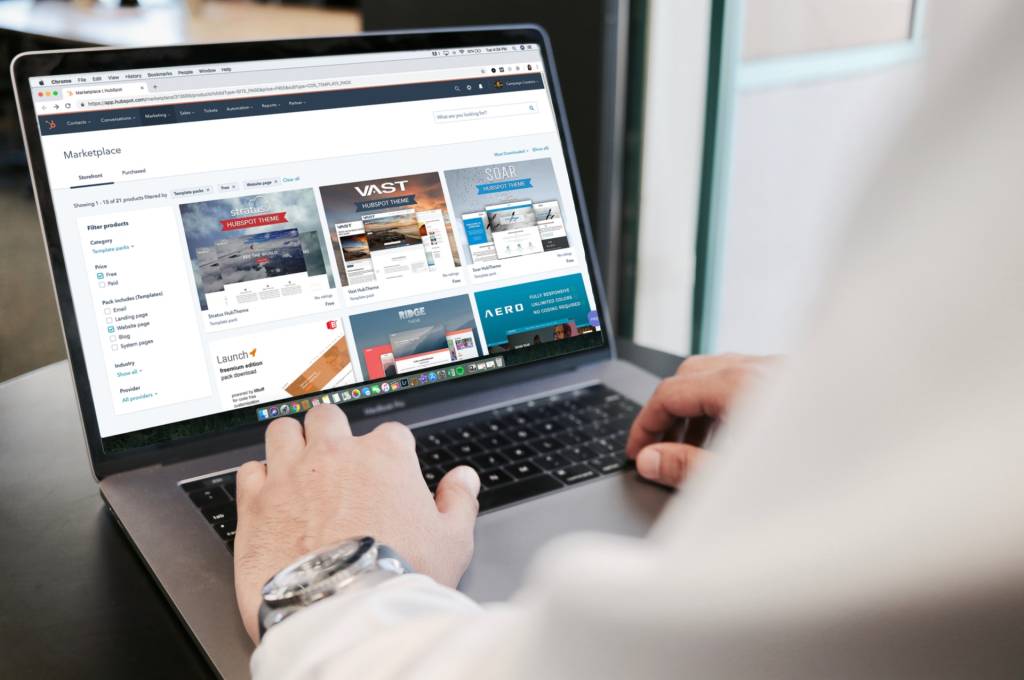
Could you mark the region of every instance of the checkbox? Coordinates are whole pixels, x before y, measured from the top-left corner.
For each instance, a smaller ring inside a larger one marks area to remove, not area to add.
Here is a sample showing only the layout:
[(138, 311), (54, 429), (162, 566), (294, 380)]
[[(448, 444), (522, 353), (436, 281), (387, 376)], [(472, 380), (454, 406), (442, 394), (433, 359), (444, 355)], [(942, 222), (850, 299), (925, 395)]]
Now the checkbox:
[(96, 278), (99, 279), (104, 279), (104, 274), (103, 272), (99, 272), (96, 274)]
[(111, 346), (111, 351), (116, 351), (120, 348), (116, 344)]
[(105, 320), (105, 322), (109, 324), (112, 323), (112, 317), (106, 317)]
[(107, 327), (107, 332), (110, 333), (114, 333), (115, 331), (115, 327), (112, 325), (111, 325)]
[(111, 308), (104, 308), (104, 314), (108, 315), (112, 313), (112, 312)]
[(105, 287), (105, 282), (101, 281), (100, 281), (98, 285), (101, 288)]

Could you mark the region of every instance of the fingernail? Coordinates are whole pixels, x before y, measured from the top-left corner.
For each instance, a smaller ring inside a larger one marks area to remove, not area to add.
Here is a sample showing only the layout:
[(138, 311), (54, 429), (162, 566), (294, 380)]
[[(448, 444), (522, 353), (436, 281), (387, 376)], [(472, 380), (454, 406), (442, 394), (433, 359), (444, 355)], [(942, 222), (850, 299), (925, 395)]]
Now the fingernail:
[(636, 460), (636, 467), (639, 474), (645, 478), (650, 479), (658, 479), (660, 472), (660, 468), (661, 454), (655, 447), (647, 447), (640, 452)]
[(452, 471), (456, 482), (475, 497), (479, 494), (481, 483), (480, 479), (476, 471), (472, 468), (468, 466), (459, 466)]

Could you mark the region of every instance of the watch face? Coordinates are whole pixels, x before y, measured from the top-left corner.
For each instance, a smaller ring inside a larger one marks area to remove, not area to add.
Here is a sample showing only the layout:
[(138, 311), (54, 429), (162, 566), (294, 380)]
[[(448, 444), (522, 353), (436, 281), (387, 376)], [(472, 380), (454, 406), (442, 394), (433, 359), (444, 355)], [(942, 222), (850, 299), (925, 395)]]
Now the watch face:
[(369, 536), (348, 540), (330, 548), (305, 556), (282, 570), (263, 587), (263, 597), (266, 602), (281, 605), (308, 603), (317, 600), (322, 589), (334, 589), (348, 577), (372, 567), (376, 558), (375, 540)]

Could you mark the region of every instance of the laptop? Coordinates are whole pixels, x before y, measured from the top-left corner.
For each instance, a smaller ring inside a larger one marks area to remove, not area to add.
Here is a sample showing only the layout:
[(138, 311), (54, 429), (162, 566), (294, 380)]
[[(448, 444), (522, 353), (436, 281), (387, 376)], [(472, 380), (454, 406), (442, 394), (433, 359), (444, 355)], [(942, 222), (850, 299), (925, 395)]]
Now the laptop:
[(263, 459), (263, 431), (276, 418), (299, 418), (317, 404), (335, 404), (346, 412), (357, 434), (394, 419), (413, 428), (425, 484), (431, 489), (455, 464), (473, 465), (483, 478), (475, 558), (459, 589), (484, 602), (513, 594), (533, 554), (549, 539), (572, 530), (593, 529), (637, 536), (646, 532), (668, 494), (638, 480), (623, 456), (630, 421), (658, 382), (654, 376), (617, 357), (549, 42), (537, 26), (511, 26), (261, 42), (134, 49), (86, 49), (22, 54), (12, 63), (12, 78), (92, 467), (104, 501), (211, 664), (223, 677), (246, 677), (252, 648), (237, 615), (232, 579), (235, 469), (245, 461)]

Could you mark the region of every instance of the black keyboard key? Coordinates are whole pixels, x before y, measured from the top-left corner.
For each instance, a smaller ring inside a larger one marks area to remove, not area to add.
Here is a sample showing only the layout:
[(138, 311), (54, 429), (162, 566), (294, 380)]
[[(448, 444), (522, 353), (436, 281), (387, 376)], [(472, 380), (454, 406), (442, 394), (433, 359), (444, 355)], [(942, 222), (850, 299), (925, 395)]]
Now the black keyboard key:
[(566, 445), (576, 445), (588, 442), (592, 437), (585, 435), (577, 429), (571, 429), (558, 433), (556, 437), (561, 442)]
[(469, 425), (459, 425), (445, 431), (457, 442), (459, 442), (475, 440), (481, 433), (475, 428)]
[(512, 440), (500, 433), (484, 434), (476, 442), (486, 450), (492, 450), (499, 449), (512, 443)]
[(590, 439), (603, 435), (604, 433), (601, 421), (588, 421), (578, 426), (577, 430), (581, 435)]
[(483, 448), (477, 443), (470, 441), (464, 441), (451, 446), (447, 449), (456, 459), (465, 459), (469, 457), (483, 452)]
[(498, 433), (505, 429), (500, 419), (496, 418), (490, 418), (477, 423), (478, 429), (485, 433)]
[(545, 435), (554, 434), (562, 431), (566, 429), (565, 425), (555, 420), (550, 420), (534, 426), (534, 429), (538, 431), (540, 434)]
[(514, 461), (528, 460), (538, 455), (537, 451), (527, 444), (519, 444), (501, 450), (501, 453)]
[(438, 449), (421, 454), (419, 458), (426, 465), (436, 465), (447, 462), (453, 461), (454, 457), (446, 449)]
[(513, 429), (508, 433), (514, 441), (519, 442), (525, 441), (536, 438), (537, 436), (536, 432), (524, 426), (520, 426)]
[(508, 483), (514, 481), (514, 478), (505, 471), (498, 469), (494, 469), (481, 473), (480, 477), (484, 488), (490, 488)]
[(417, 449), (427, 450), (443, 446), (451, 442), (451, 439), (441, 432), (433, 432), (429, 433), (417, 434), (415, 438), (417, 443)]
[(433, 492), (442, 478), (444, 473), (440, 469), (433, 467), (423, 469), (422, 475), (429, 489)]
[(227, 540), (226, 545), (230, 553), (233, 554), (234, 550), (234, 539), (232, 539), (228, 541)]
[[(223, 487), (228, 494), (233, 499), (237, 498), (236, 482), (232, 481), (229, 483), (224, 485)], [(232, 480), (234, 479), (232, 476)]]
[(207, 507), (202, 509), (202, 513), (209, 523), (216, 523), (235, 518), (236, 514), (235, 504), (231, 503), (226, 503)]
[(603, 437), (598, 437), (587, 445), (594, 450), (603, 453), (611, 453), (616, 452), (620, 449), (617, 445), (608, 439)]
[(633, 402), (623, 399), (615, 403), (615, 408), (621, 416), (629, 417), (631, 419), (635, 418), (641, 409), (639, 405)]
[(233, 539), (236, 532), (236, 520), (233, 516), (232, 518), (212, 524), (214, 529), (223, 540)]
[(531, 420), (526, 414), (509, 410), (503, 410), (495, 413), (496, 419), (501, 425), (503, 430), (513, 429), (527, 425)]
[(509, 459), (499, 453), (486, 453), (473, 456), (470, 460), (470, 464), (479, 471), (490, 470), (509, 463)]
[(539, 453), (544, 454), (556, 451), (565, 447), (558, 439), (548, 437), (535, 440), (531, 442), (531, 446), (536, 449)]
[(601, 474), (609, 474), (626, 468), (627, 459), (619, 457), (608, 456), (591, 461), (590, 465)]
[(529, 461), (523, 461), (506, 466), (505, 470), (518, 479), (522, 479), (542, 472), (540, 468)]
[(578, 464), (567, 467), (558, 469), (551, 473), (561, 481), (566, 484), (573, 484), (597, 477), (599, 473), (586, 465)]
[(610, 434), (625, 430), (626, 432), (631, 426), (634, 418), (626, 417), (618, 417), (611, 420), (604, 424), (602, 429), (604, 434)]
[(548, 471), (563, 467), (569, 464), (569, 460), (557, 453), (552, 453), (537, 457), (533, 462), (543, 469)]
[(528, 406), (524, 412), (533, 422), (541, 421), (546, 421), (554, 418), (559, 413), (546, 402), (543, 403), (536, 403), (532, 406)]
[(548, 475), (539, 475), (524, 480), (481, 491), (478, 498), (481, 511), (485, 511), (562, 488), (562, 484)]
[(207, 478), (204, 480), (208, 486), (223, 486), (234, 482), (235, 478), (235, 473), (228, 473)]
[(214, 487), (194, 491), (188, 495), (198, 508), (203, 508), (227, 502), (231, 500), (223, 489), (219, 487)]
[(561, 450), (561, 454), (570, 460), (577, 463), (582, 463), (600, 457), (602, 453), (591, 448), (587, 445), (579, 445), (565, 448)]
[(465, 463), (461, 461), (448, 460), (432, 466), (441, 472), (442, 476), (454, 468)]
[(229, 483), (233, 484), (235, 479), (235, 472), (221, 474), (182, 484), (181, 487), (185, 492), (190, 494), (194, 491), (203, 489), (207, 489), (215, 487), (219, 487)]

